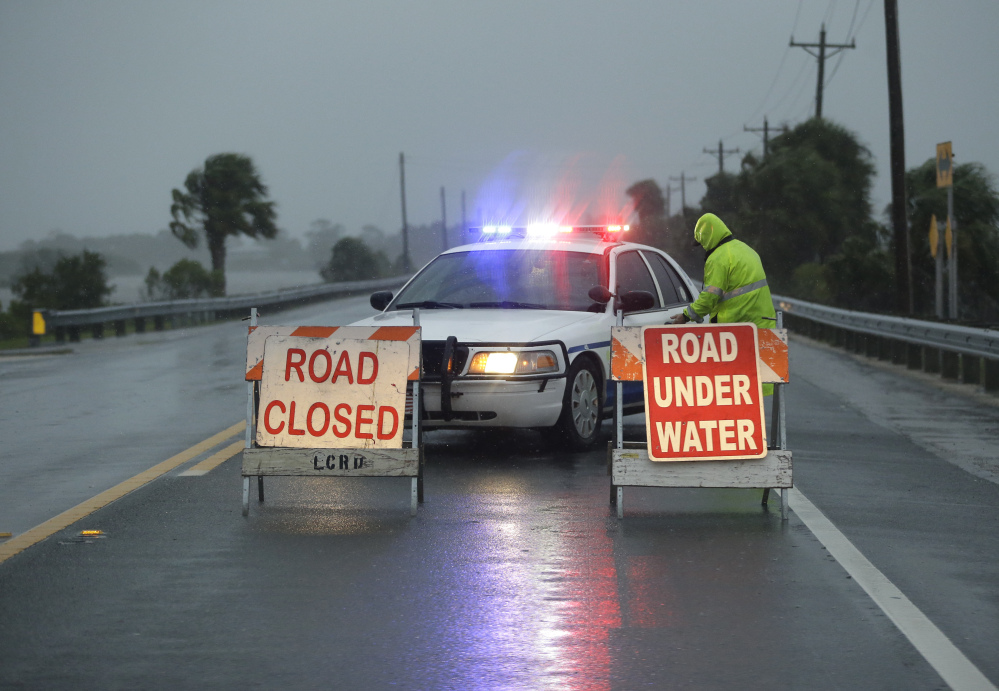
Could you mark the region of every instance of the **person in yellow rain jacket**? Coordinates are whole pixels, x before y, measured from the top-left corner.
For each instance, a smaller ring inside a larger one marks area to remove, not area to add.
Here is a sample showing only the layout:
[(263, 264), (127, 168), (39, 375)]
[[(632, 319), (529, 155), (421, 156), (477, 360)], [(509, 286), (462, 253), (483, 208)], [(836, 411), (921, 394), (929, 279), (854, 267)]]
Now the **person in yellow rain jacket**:
[[(673, 318), (673, 323), (684, 323), (688, 321), (698, 321), (710, 314), (712, 322), (722, 323), (751, 322), (762, 328), (776, 328), (776, 314), (760, 257), (752, 248), (735, 238), (725, 224), (715, 214), (707, 213), (700, 217), (695, 227), (694, 238), (706, 251), (703, 288), (697, 299), (680, 314)], [(763, 384), (763, 395), (772, 395), (773, 384)]]
[(688, 321), (699, 321), (706, 315), (710, 315), (712, 322), (722, 323), (751, 322), (762, 328), (775, 328), (776, 315), (766, 277), (759, 255), (746, 244), (736, 239), (720, 218), (708, 212), (700, 218), (695, 226), (694, 238), (707, 252), (704, 270), (704, 286), (698, 298), (679, 315), (673, 318), (673, 323), (684, 323)]

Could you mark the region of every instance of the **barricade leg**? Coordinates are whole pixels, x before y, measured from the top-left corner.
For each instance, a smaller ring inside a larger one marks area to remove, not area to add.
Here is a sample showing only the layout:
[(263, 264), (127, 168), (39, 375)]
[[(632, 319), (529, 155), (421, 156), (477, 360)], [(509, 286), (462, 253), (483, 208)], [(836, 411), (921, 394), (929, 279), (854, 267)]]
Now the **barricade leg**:
[(418, 478), (414, 476), (411, 480), (411, 516), (414, 517), (417, 515), (418, 501)]
[(424, 469), (425, 463), (422, 445), (420, 448), (420, 457), (417, 480), (417, 499), (418, 503), (424, 503)]
[(248, 516), (249, 510), (249, 501), (250, 481), (250, 477), (243, 477), (242, 515), (245, 517)]
[(770, 488), (764, 488), (761, 503), (763, 507), (767, 507), (770, 493)]
[(257, 476), (258, 484), (258, 500), (260, 503), (264, 502), (264, 480), (263, 476)]
[(623, 519), (624, 515), (623, 490), (623, 486), (618, 486), (616, 494), (617, 518), (619, 519)]
[(785, 488), (781, 488), (781, 516), (784, 521), (788, 520), (788, 490)]

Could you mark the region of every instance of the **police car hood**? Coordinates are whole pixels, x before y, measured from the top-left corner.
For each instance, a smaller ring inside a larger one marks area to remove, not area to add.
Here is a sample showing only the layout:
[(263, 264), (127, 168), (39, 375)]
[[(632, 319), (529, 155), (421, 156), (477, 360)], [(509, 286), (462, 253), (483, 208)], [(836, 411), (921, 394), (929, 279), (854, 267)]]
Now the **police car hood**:
[[(596, 325), (605, 319), (603, 314), (550, 310), (497, 309), (421, 309), (419, 316), (423, 340), (444, 340), (453, 335), (461, 342), (505, 342), (518, 343), (560, 339), (560, 332), (571, 326)], [(397, 310), (383, 313), (354, 323), (359, 326), (411, 326), (413, 322), (412, 310)]]

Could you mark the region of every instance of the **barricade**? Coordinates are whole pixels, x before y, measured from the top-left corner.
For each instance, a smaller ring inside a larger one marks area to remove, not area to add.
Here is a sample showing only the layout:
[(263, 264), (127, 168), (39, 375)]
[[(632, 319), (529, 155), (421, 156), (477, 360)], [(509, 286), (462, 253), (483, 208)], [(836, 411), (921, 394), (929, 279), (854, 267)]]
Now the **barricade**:
[[(793, 486), (791, 451), (787, 450), (784, 387), (789, 380), (786, 330), (782, 328), (782, 314), (778, 312), (776, 329), (758, 329), (752, 324), (719, 324), (612, 328), (611, 378), (616, 385), (615, 438), (609, 451), (608, 472), (611, 476), (611, 503), (616, 503), (618, 519), (624, 516), (624, 486), (691, 488), (762, 488), (765, 506), (772, 487), (781, 489), (781, 519), (788, 518), (787, 489)], [(645, 383), (646, 442), (623, 441), (623, 385), (625, 381)], [(766, 444), (761, 386), (765, 383), (774, 383), (770, 443)], [(733, 354), (736, 335), (755, 346), (757, 367), (754, 374), (751, 356)], [(645, 353), (646, 331), (653, 343), (662, 343), (662, 352)], [(716, 419), (704, 419), (706, 411), (714, 412)]]
[(246, 379), (247, 383), (247, 422), (243, 463), (243, 516), (249, 513), (250, 478), (258, 477), (258, 501), (264, 502), (264, 476), (353, 477), (411, 477), (410, 514), (416, 516), (418, 503), (423, 502), (423, 455), (419, 414), (412, 414), (409, 441), (404, 440), (407, 412), (419, 410), (419, 387), (422, 368), (420, 327), (280, 326), (258, 326), (253, 308), (247, 343)]

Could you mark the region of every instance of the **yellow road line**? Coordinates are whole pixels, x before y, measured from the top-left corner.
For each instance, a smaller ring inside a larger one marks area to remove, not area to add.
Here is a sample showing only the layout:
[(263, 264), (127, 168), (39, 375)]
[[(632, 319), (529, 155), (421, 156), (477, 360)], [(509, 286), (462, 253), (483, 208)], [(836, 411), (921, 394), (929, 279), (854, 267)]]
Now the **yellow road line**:
[(226, 447), (211, 456), (179, 474), (181, 476), (202, 476), (208, 473), (219, 465), (233, 457), (244, 449), (246, 442), (241, 440)]
[(73, 523), (194, 458), (245, 429), (245, 421), (241, 421), (178, 454), (95, 496), (0, 545), (0, 563), (42, 540), (67, 527)]

